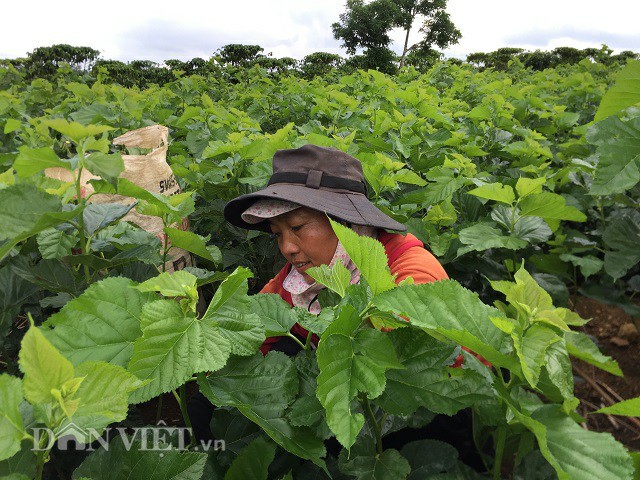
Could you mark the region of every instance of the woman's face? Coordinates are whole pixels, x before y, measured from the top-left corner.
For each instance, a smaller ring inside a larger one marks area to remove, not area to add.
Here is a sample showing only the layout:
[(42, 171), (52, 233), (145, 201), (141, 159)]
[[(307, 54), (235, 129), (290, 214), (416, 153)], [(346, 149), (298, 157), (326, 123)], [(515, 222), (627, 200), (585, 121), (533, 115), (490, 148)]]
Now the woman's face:
[(302, 207), (287, 213), (269, 219), (271, 230), (277, 238), (279, 249), (287, 261), (291, 262), (294, 268), (303, 275), (304, 280), (313, 284), (313, 279), (305, 273), (308, 268), (330, 263), (334, 255), (338, 241), (326, 215), (322, 212), (305, 207)]

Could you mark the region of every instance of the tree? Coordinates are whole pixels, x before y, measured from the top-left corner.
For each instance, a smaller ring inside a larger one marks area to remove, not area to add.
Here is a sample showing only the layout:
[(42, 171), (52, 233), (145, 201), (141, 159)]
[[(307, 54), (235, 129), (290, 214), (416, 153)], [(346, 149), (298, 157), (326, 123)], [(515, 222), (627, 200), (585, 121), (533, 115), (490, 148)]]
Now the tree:
[(100, 51), (87, 47), (77, 47), (65, 44), (57, 44), (49, 47), (38, 47), (28, 54), (24, 64), (28, 78), (50, 78), (55, 74), (62, 63), (67, 63), (73, 71), (84, 73), (90, 71), (100, 55)]
[(246, 66), (264, 55), (261, 54), (265, 49), (258, 45), (229, 44), (220, 48), (216, 53), (220, 64), (224, 66), (230, 65), (236, 67)]
[[(405, 39), (402, 53), (399, 64), (400, 68), (404, 65), (407, 54), (414, 51), (421, 50), (428, 56), (434, 44), (442, 49), (457, 43), (461, 37), (461, 33), (455, 26), (446, 10), (447, 0), (398, 0), (394, 2), (397, 9), (395, 26), (403, 29), (405, 33)], [(409, 47), (409, 37), (416, 20), (423, 22), (418, 31), (423, 35), (423, 39)], [(420, 54), (415, 56), (419, 58)]]
[(364, 49), (363, 58), (359, 63), (370, 65), (383, 71), (393, 70), (393, 63), (388, 59), (393, 58), (393, 52), (388, 48), (392, 41), (388, 34), (397, 19), (397, 10), (392, 0), (375, 0), (367, 4), (362, 0), (347, 0), (345, 12), (339, 15), (340, 21), (331, 25), (335, 39), (342, 39), (342, 45), (350, 55), (355, 55), (358, 48)]
[[(345, 12), (340, 15), (340, 21), (331, 25), (335, 39), (343, 40), (342, 46), (353, 56), (358, 48), (364, 49), (362, 63), (372, 63), (382, 70), (389, 70), (389, 64), (375, 62), (390, 62), (390, 45), (392, 41), (389, 35), (390, 30), (399, 26), (406, 33), (402, 54), (399, 61), (399, 67), (404, 66), (407, 54), (421, 49), (425, 55), (414, 55), (414, 57), (428, 57), (434, 45), (443, 48), (458, 42), (461, 35), (446, 12), (446, 0), (374, 0), (365, 4), (363, 0), (347, 0)], [(417, 22), (421, 24), (419, 31), (422, 35), (421, 40), (409, 46), (409, 37)]]
[(315, 52), (304, 57), (300, 64), (300, 68), (303, 78), (311, 79), (317, 76), (326, 76), (331, 72), (343, 66), (344, 60), (337, 54), (325, 52)]

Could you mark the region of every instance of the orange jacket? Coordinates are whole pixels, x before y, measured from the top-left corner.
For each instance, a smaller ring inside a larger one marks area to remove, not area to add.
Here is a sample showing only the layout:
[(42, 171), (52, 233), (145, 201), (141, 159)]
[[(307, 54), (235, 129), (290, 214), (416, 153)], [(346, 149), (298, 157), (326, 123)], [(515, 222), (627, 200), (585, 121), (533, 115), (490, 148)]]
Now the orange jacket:
[[(434, 256), (424, 248), (424, 244), (412, 234), (403, 235), (384, 232), (379, 233), (378, 240), (383, 244), (388, 260), (388, 265), (392, 274), (396, 274), (396, 284), (410, 276), (413, 277), (415, 284), (426, 283), (449, 278), (446, 272)], [(287, 263), (279, 273), (263, 287), (260, 293), (276, 293), (288, 303), (293, 305), (290, 293), (283, 289), (283, 283), (291, 268), (291, 264)], [(261, 349), (262, 353), (266, 354), (278, 337), (267, 338)], [(308, 335), (308, 331), (296, 323), (291, 330), (304, 338)]]

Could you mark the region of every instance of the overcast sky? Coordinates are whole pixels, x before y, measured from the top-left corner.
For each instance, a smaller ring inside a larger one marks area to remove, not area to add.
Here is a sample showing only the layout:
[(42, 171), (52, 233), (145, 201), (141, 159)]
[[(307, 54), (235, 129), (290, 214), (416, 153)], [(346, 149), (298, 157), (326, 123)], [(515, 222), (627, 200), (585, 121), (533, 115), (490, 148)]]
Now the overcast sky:
[[(217, 48), (230, 43), (258, 44), (276, 57), (290, 56), (299, 59), (312, 52), (321, 51), (345, 54), (338, 41), (333, 38), (330, 26), (344, 10), (345, 0), (237, 0), (233, 1), (201, 0), (164, 1), (110, 0), (102, 2), (86, 0), (21, 0), (2, 3), (2, 26), (0, 30), (0, 58), (14, 58), (24, 56), (36, 47), (62, 43), (78, 46), (89, 46), (100, 51), (102, 58), (123, 60), (144, 59), (160, 62), (166, 59), (188, 60), (195, 57), (209, 58)], [(486, 52), (507, 46), (548, 50), (560, 46), (570, 46), (578, 48), (599, 47), (604, 43), (617, 52), (624, 50), (640, 51), (640, 0), (449, 0), (448, 9), (453, 21), (463, 34), (458, 44), (445, 51), (445, 55), (461, 58), (472, 52)], [(393, 49), (400, 52), (403, 37), (401, 32), (395, 32)]]

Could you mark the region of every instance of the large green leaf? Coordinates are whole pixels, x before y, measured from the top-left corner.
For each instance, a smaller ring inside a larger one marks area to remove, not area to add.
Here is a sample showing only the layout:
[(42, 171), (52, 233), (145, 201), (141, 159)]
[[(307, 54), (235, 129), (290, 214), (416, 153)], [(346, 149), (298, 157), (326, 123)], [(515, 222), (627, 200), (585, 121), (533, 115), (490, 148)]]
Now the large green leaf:
[(640, 103), (640, 61), (635, 60), (628, 63), (616, 76), (616, 83), (607, 91), (602, 99), (595, 116), (595, 121), (597, 122), (626, 108)]
[[(574, 398), (574, 377), (571, 363), (564, 339), (559, 342), (554, 343), (546, 350), (546, 357), (544, 361), (544, 366), (541, 379), (546, 374), (549, 378), (550, 382), (558, 389), (563, 399), (570, 400)], [(538, 385), (539, 389), (548, 396), (543, 385), (544, 381), (541, 381)]]
[(277, 294), (258, 294), (251, 297), (251, 311), (257, 314), (265, 327), (265, 335), (268, 337), (286, 335), (293, 326), (295, 322), (295, 318), (291, 313), (291, 306), (286, 302)]
[(440, 441), (427, 439), (411, 442), (405, 445), (401, 451), (402, 456), (407, 459), (411, 467), (411, 472), (407, 479), (412, 480), (432, 479), (437, 480), (478, 480), (486, 478), (460, 462), (458, 452), (455, 448), (448, 444)]
[(607, 273), (612, 276), (615, 280), (625, 275), (628, 270), (632, 268), (640, 262), (640, 252), (638, 246), (640, 243), (640, 212), (636, 211), (627, 212), (612, 221), (606, 228), (603, 234), (603, 240), (606, 246), (610, 249), (605, 254), (604, 268)]
[(602, 408), (592, 413), (602, 413), (616, 415), (629, 416), (640, 417), (640, 396), (632, 399), (626, 400), (615, 404), (608, 407)]
[(564, 334), (568, 352), (573, 356), (582, 360), (614, 375), (621, 376), (623, 375), (617, 362), (610, 357), (602, 354), (598, 348), (590, 338), (585, 333), (572, 331)]
[[(124, 196), (127, 196), (142, 200), (153, 206), (157, 211), (155, 216), (161, 216), (164, 214), (173, 215), (179, 217), (181, 212), (179, 208), (171, 203), (170, 198), (164, 195), (151, 192), (124, 178), (118, 178), (118, 184), (117, 193)], [(152, 212), (145, 212), (148, 214)]]
[(387, 383), (384, 393), (376, 401), (386, 412), (397, 415), (411, 415), (421, 406), (426, 407), (432, 412), (452, 415), (464, 408), (493, 397), (492, 388), (481, 376), (470, 370), (464, 370), (461, 376), (449, 376), (449, 367), (457, 355), (457, 348), (438, 341), (424, 332), (414, 329), (405, 328), (393, 331), (388, 334), (392, 341), (400, 363), (404, 365), (404, 369), (386, 371)]
[(79, 297), (68, 302), (59, 312), (48, 319), (46, 326), (54, 329), (44, 329), (43, 333), (52, 344), (75, 365), (90, 360), (99, 360), (122, 366), (127, 364), (133, 352), (133, 344), (142, 334), (140, 319), (143, 305), (157, 298), (153, 293), (143, 293), (132, 287), (136, 284), (127, 278), (116, 277), (106, 279), (93, 284)]
[(463, 177), (457, 177), (442, 175), (430, 176), (429, 180), (431, 180), (426, 187), (417, 189), (399, 198), (392, 205), (416, 204), (428, 206), (437, 204), (449, 198), (462, 187), (471, 181)]
[(382, 292), (395, 288), (395, 283), (388, 267), (388, 260), (384, 248), (381, 243), (372, 238), (361, 236), (352, 230), (332, 220), (330, 220), (335, 233), (352, 260), (359, 270), (362, 276), (368, 283), (374, 296)]
[(319, 314), (317, 315), (311, 313), (306, 309), (299, 307), (294, 307), (291, 311), (291, 315), (295, 318), (295, 322), (299, 324), (310, 332), (314, 333), (321, 336), (325, 330), (331, 323), (334, 319), (335, 313), (332, 308), (323, 308)]
[(317, 348), (317, 358), (320, 371), (316, 394), (326, 411), (327, 423), (338, 439), (347, 449), (351, 447), (364, 423), (364, 416), (360, 413), (354, 413), (352, 409), (353, 400), (359, 392), (373, 398), (380, 396), (386, 387), (385, 370), (393, 368), (403, 368), (397, 359), (391, 342), (388, 336), (377, 330), (369, 328), (361, 328), (362, 320), (351, 305), (345, 305), (335, 320), (324, 332)]
[(194, 299), (198, 299), (197, 287), (197, 278), (189, 272), (180, 270), (173, 272), (164, 272), (157, 276), (139, 284), (136, 288), (142, 292), (157, 292), (166, 297), (188, 297)]
[(276, 445), (263, 439), (259, 436), (243, 449), (234, 460), (224, 476), (224, 480), (245, 480), (249, 479), (262, 480), (267, 480), (268, 472), (268, 468), (275, 456)]
[(19, 177), (25, 178), (33, 175), (47, 168), (60, 167), (71, 170), (71, 163), (62, 161), (50, 147), (36, 148), (30, 148), (26, 146), (19, 147), (19, 153), (15, 161), (13, 166)]
[(548, 349), (551, 345), (561, 340), (561, 337), (555, 331), (540, 324), (534, 324), (524, 332), (522, 337), (514, 335), (514, 345), (521, 364), (523, 375), (532, 387), (536, 387), (540, 376), (541, 370), (545, 362), (545, 356)]
[(550, 192), (542, 192), (525, 196), (519, 204), (522, 216), (529, 216), (540, 217), (548, 224), (552, 231), (557, 230), (560, 220), (565, 220), (579, 222), (585, 222), (586, 216), (575, 207), (566, 205), (566, 200), (561, 195)]
[(632, 478), (633, 472), (633, 467), (631, 459), (624, 446), (616, 441), (610, 434), (594, 432), (584, 429), (570, 418), (563, 414), (559, 407), (551, 405), (541, 407), (534, 412), (531, 419), (535, 426), (532, 431), (536, 436), (546, 459), (554, 466), (560, 480), (601, 480), (606, 478), (623, 480)]
[(2, 346), (6, 337), (6, 333), (10, 327), (15, 317), (19, 312), (22, 305), (30, 297), (38, 291), (38, 287), (22, 277), (15, 274), (8, 265), (0, 269), (0, 346)]
[(20, 450), (14, 455), (8, 459), (0, 462), (0, 476), (4, 479), (6, 475), (9, 478), (17, 478), (19, 480), (29, 480), (35, 478), (36, 472), (36, 456), (33, 450), (33, 441), (26, 440), (22, 442)]
[(52, 392), (54, 389), (60, 391), (65, 383), (74, 379), (74, 367), (44, 336), (37, 327), (31, 326), (23, 337), (18, 361), (21, 370), (24, 374), (23, 385), (24, 396), (31, 404), (55, 402), (56, 398)]
[(342, 297), (346, 295), (346, 290), (350, 284), (351, 280), (351, 274), (347, 268), (340, 262), (330, 268), (326, 265), (322, 265), (318, 267), (314, 267), (307, 270), (306, 273), (314, 279)]
[(309, 428), (292, 426), (285, 414), (285, 409), (295, 398), (298, 391), (298, 380), (295, 367), (290, 359), (280, 352), (270, 352), (264, 357), (260, 354), (245, 358), (233, 357), (225, 368), (206, 377), (202, 374), (198, 374), (198, 383), (203, 394), (214, 404), (220, 406), (234, 406), (244, 415), (258, 425), (277, 443), (286, 450), (302, 458), (311, 460), (319, 466), (324, 467), (322, 458), (325, 454), (324, 444)]
[(120, 153), (108, 154), (100, 152), (94, 152), (87, 156), (82, 160), (87, 169), (94, 175), (98, 176), (110, 182), (115, 186), (117, 177), (124, 171), (124, 163)]
[[(221, 283), (203, 317), (199, 319), (191, 309), (184, 309), (174, 300), (160, 300), (144, 305), (141, 321), (143, 335), (135, 342), (133, 355), (129, 364), (129, 370), (141, 379), (151, 379), (150, 383), (135, 392), (131, 399), (137, 403), (180, 386), (195, 373), (206, 371), (216, 371), (225, 365), (230, 354), (251, 355), (257, 351), (265, 339), (264, 327), (257, 314), (248, 313), (251, 304), (247, 292), (247, 279), (251, 274), (247, 269), (239, 268)], [(176, 272), (160, 285), (152, 283), (147, 287), (155, 291), (159, 286), (164, 294), (174, 294), (182, 291), (195, 289), (196, 277), (186, 272)], [(180, 277), (181, 273), (185, 274), (184, 281), (168, 282), (173, 278)]]
[(594, 125), (587, 131), (587, 138), (590, 143), (597, 145), (596, 151), (598, 159), (598, 163), (590, 191), (591, 195), (609, 195), (623, 192), (631, 188), (640, 181), (640, 116), (627, 120), (622, 120), (615, 116), (612, 116)]
[(560, 257), (561, 261), (569, 262), (573, 265), (579, 267), (582, 275), (586, 278), (597, 273), (602, 269), (604, 262), (598, 258), (592, 255), (587, 255), (582, 257), (571, 254), (561, 254)]
[(219, 326), (221, 335), (228, 340), (231, 346), (231, 353), (238, 355), (251, 355), (256, 352), (265, 339), (264, 327), (257, 313), (246, 313), (251, 311), (251, 299), (247, 296), (248, 286), (247, 279), (252, 276), (250, 271), (242, 267), (239, 267), (221, 283), (203, 317), (203, 321), (214, 326)]
[(401, 480), (406, 479), (411, 470), (409, 463), (396, 449), (385, 449), (381, 455), (352, 455), (347, 459), (346, 452), (343, 451), (340, 456), (340, 470), (358, 480)]
[(511, 186), (498, 183), (491, 183), (493, 184), (488, 184), (478, 187), (467, 192), (478, 197), (507, 204), (512, 204), (515, 200), (515, 194)]
[(122, 436), (116, 435), (109, 444), (109, 449), (101, 448), (90, 454), (74, 472), (72, 478), (78, 480), (84, 477), (94, 480), (191, 480), (198, 479), (202, 476), (207, 458), (207, 453), (183, 452), (174, 449), (169, 445), (164, 444), (152, 445), (150, 440), (146, 440), (148, 444), (142, 444), (140, 439), (127, 438), (126, 443)]
[(542, 193), (542, 187), (546, 182), (547, 178), (543, 177), (533, 179), (524, 177), (520, 177), (517, 181), (516, 186), (516, 191), (520, 198), (527, 196), (531, 194)]
[(132, 394), (131, 402), (140, 403), (161, 394), (177, 388), (185, 383), (194, 373), (218, 370), (224, 366), (231, 352), (231, 346), (226, 338), (222, 336), (217, 325), (195, 318), (192, 312), (185, 313), (177, 302), (170, 300), (159, 300), (145, 305), (142, 312), (143, 335), (135, 341), (132, 355), (127, 369), (139, 378), (150, 382)]
[(20, 379), (6, 374), (0, 374), (0, 461), (10, 458), (20, 450), (21, 442), (25, 435), (23, 420), (18, 408), (22, 398), (22, 383)]
[(56, 259), (72, 254), (72, 248), (78, 243), (78, 236), (74, 230), (72, 234), (68, 234), (61, 230), (53, 228), (49, 228), (37, 234), (37, 241), (40, 252), (43, 258), (48, 259)]
[(235, 271), (224, 280), (214, 295), (205, 314), (205, 317), (212, 315), (220, 309), (235, 296), (243, 298), (243, 301), (249, 302), (249, 300), (245, 298), (248, 289), (246, 280), (253, 276), (252, 272), (246, 268), (242, 267), (238, 267)]
[(86, 288), (86, 282), (85, 278), (71, 267), (57, 259), (44, 259), (31, 266), (24, 256), (16, 258), (15, 263), (12, 263), (10, 267), (13, 272), (20, 277), (37, 285), (42, 289), (49, 290), (53, 292), (65, 292), (72, 295), (80, 295), (82, 291)]
[(495, 326), (490, 318), (503, 316), (498, 310), (481, 302), (476, 294), (466, 289), (455, 281), (445, 280), (427, 284), (404, 286), (393, 291), (385, 293), (373, 299), (373, 303), (380, 309), (408, 317), (413, 325), (438, 333), (480, 354), (495, 365), (518, 371), (519, 367), (515, 358), (509, 355), (511, 351), (511, 338)]
[(0, 233), (0, 240), (7, 240), (0, 248), (0, 259), (4, 258), (11, 250), (18, 243), (46, 229), (69, 221), (82, 212), (82, 208), (77, 208), (62, 212), (62, 206), (59, 199), (40, 190), (31, 185), (27, 185), (22, 185), (11, 186), (0, 190), (0, 203), (4, 206), (0, 211), (0, 223), (4, 227)]
[(525, 217), (520, 217), (515, 224), (513, 230), (513, 234), (515, 237), (534, 244), (547, 241), (552, 234), (552, 232), (550, 228), (542, 218), (527, 216)]
[(43, 121), (45, 125), (66, 136), (78, 144), (84, 139), (90, 137), (109, 131), (114, 130), (114, 127), (103, 125), (85, 125), (75, 122), (70, 122), (63, 118), (56, 118), (52, 119), (47, 119)]
[(91, 203), (86, 206), (83, 212), (83, 220), (85, 231), (88, 236), (92, 236), (98, 231), (125, 216), (130, 210), (136, 206), (136, 202), (127, 205), (123, 205), (115, 203)]
[(164, 230), (171, 242), (172, 246), (184, 249), (214, 263), (220, 263), (222, 259), (222, 255), (218, 247), (214, 245), (207, 245), (207, 241), (209, 240), (209, 236), (203, 237), (192, 232), (174, 228), (167, 227)]
[(478, 223), (470, 227), (465, 228), (459, 231), (458, 236), (460, 241), (464, 246), (458, 249), (458, 257), (472, 251), (482, 251), (494, 248), (506, 248), (512, 250), (517, 250), (528, 246), (528, 241), (512, 236), (506, 236), (498, 229), (493, 226), (496, 224), (486, 223)]
[(17, 237), (26, 232), (33, 230), (44, 215), (50, 213), (60, 213), (62, 208), (60, 201), (57, 197), (48, 194), (29, 184), (11, 186), (0, 190), (0, 203), (3, 207), (0, 211), (0, 223), (3, 227), (0, 231), (0, 240), (6, 240)]
[[(143, 382), (121, 367), (103, 362), (85, 362), (77, 367), (75, 371), (76, 375), (84, 378), (77, 391), (75, 397), (79, 399), (79, 404), (71, 420), (63, 422), (59, 428), (63, 430), (71, 424), (80, 429), (94, 429), (100, 434), (105, 427), (112, 423), (121, 421), (126, 418), (129, 404), (128, 399), (129, 393), (138, 388)], [(87, 443), (94, 438), (77, 439)]]

